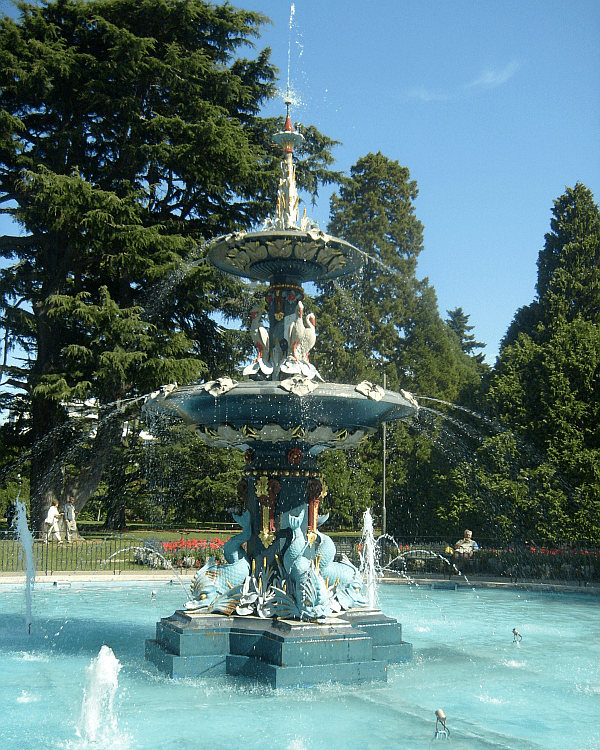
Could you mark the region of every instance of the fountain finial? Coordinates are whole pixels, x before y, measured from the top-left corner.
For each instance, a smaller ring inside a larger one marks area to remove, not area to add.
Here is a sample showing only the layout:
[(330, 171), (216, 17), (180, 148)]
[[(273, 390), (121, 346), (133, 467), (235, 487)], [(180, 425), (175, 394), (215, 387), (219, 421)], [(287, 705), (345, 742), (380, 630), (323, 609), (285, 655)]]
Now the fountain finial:
[(297, 223), (299, 216), (298, 208), (299, 198), (296, 186), (294, 161), (293, 156), (294, 148), (305, 139), (299, 132), (294, 130), (290, 114), (290, 108), (291, 100), (288, 95), (285, 101), (286, 107), (286, 117), (283, 131), (273, 134), (273, 141), (283, 149), (282, 174), (278, 191), (277, 214), (277, 221), (281, 229), (297, 228)]

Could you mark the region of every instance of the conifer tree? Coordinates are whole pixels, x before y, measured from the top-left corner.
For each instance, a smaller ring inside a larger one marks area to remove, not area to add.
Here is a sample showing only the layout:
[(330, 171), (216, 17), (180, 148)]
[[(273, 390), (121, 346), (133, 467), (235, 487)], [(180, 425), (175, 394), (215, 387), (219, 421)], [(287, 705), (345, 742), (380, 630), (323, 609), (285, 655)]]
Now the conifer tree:
[[(22, 235), (0, 237), (0, 253), (7, 263), (0, 273), (0, 304), (4, 334), (4, 382), (25, 395), (23, 403), (30, 420), (32, 515), (38, 527), (52, 498), (74, 493), (79, 510), (97, 486), (123, 431), (124, 404), (166, 382), (186, 383), (203, 376), (229, 373), (245, 343), (213, 322), (215, 310), (222, 309), (225, 316), (240, 315), (240, 285), (213, 272), (204, 262), (204, 244), (221, 233), (246, 228), (263, 219), (272, 206), (278, 178), (278, 156), (271, 150), (270, 135), (282, 122), (259, 117), (262, 104), (274, 93), (275, 72), (266, 49), (249, 58), (242, 56), (267, 19), (260, 14), (195, 0), (52, 0), (41, 4), (19, 3), (20, 19), (0, 19), (0, 206), (21, 226)], [(67, 419), (69, 402), (94, 397), (100, 411), (93, 449), (87, 445), (88, 464), (65, 482), (65, 451), (73, 430)], [(299, 177), (314, 194), (320, 182), (335, 178), (328, 170), (332, 142), (313, 128), (304, 128), (306, 147), (303, 159), (312, 172), (298, 168)], [(122, 475), (116, 467), (108, 483), (112, 504), (122, 504)], [(2, 404), (14, 403), (14, 391), (8, 391)]]
[[(414, 202), (418, 194), (416, 182), (410, 179), (409, 170), (379, 153), (368, 155), (358, 161), (331, 200), (331, 219), (327, 231), (352, 243), (364, 253), (362, 270), (357, 276), (322, 285), (316, 299), (319, 337), (313, 360), (324, 376), (339, 382), (356, 383), (366, 379), (381, 385), (385, 373), (388, 387), (448, 400), (456, 400), (478, 388), (481, 376), (474, 360), (461, 351), (459, 340), (440, 317), (435, 292), (427, 280), (419, 281), (415, 275), (417, 260), (423, 245), (423, 226), (415, 215)], [(337, 499), (343, 498), (345, 518), (358, 517), (368, 504), (375, 510), (381, 502), (382, 458), (381, 438), (379, 434), (364, 442), (357, 455), (322, 459), (323, 470), (330, 485), (332, 510)], [(388, 493), (391, 521), (400, 523), (399, 513), (394, 512), (401, 494), (410, 495), (410, 512), (415, 511), (427, 489), (426, 471), (422, 476), (423, 485), (420, 491), (407, 493), (407, 487), (416, 482), (416, 475), (410, 471), (431, 455), (431, 442), (410, 433), (403, 424), (388, 426)], [(351, 474), (359, 489), (349, 492), (344, 478)], [(423, 518), (421, 529), (427, 528), (428, 520)], [(360, 505), (350, 508), (349, 498)], [(365, 496), (365, 488), (369, 489), (370, 501)]]
[(484, 355), (481, 353), (474, 354), (474, 350), (485, 348), (485, 344), (475, 340), (475, 335), (470, 333), (475, 327), (468, 325), (469, 315), (465, 314), (461, 306), (452, 310), (447, 311), (448, 317), (446, 322), (450, 329), (455, 333), (459, 340), (462, 351), (474, 357), (477, 362), (481, 364), (484, 360)]
[(552, 224), (538, 259), (537, 298), (527, 307), (519, 310), (503, 342), (498, 360), (490, 382), (488, 400), (495, 414), (537, 449), (542, 458), (527, 467), (528, 483), (539, 507), (548, 507), (549, 511), (529, 533), (550, 534), (553, 539), (600, 541), (600, 431), (600, 332), (600, 211), (590, 190), (578, 183), (554, 202)]

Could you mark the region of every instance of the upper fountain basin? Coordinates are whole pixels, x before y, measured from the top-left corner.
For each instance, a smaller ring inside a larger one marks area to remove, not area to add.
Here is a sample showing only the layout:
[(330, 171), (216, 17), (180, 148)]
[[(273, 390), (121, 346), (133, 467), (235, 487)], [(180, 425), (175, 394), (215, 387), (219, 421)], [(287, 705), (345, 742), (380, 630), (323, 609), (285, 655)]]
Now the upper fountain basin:
[(254, 232), (241, 232), (227, 235), (217, 240), (210, 250), (208, 257), (212, 264), (221, 270), (231, 274), (263, 282), (279, 278), (292, 278), (300, 282), (327, 280), (354, 273), (362, 266), (362, 255), (358, 249), (343, 240), (330, 236), (316, 228), (305, 230), (291, 228), (287, 229), (271, 229)]
[(365, 434), (374, 431), (381, 422), (410, 418), (418, 408), (416, 400), (408, 393), (401, 394), (364, 383), (357, 386), (326, 383), (312, 384), (310, 392), (301, 395), (286, 389), (286, 382), (268, 381), (228, 381), (229, 386), (226, 391), (219, 385), (228, 379), (205, 384), (178, 388), (168, 393), (162, 391), (149, 399), (144, 406), (145, 412), (177, 415), (190, 425), (194, 426), (202, 439), (215, 446), (232, 447), (244, 450), (254, 442), (281, 443), (293, 442), (305, 446), (314, 455), (326, 449), (341, 449), (355, 447)]

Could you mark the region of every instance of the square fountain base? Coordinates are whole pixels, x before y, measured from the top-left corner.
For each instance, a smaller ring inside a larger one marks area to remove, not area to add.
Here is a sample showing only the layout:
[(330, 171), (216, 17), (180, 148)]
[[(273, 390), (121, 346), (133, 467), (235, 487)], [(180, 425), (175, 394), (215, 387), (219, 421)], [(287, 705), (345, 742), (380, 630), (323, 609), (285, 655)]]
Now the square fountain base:
[(412, 660), (412, 645), (402, 641), (400, 623), (377, 610), (361, 609), (351, 611), (318, 624), (286, 620), (270, 620), (248, 617), (201, 614), (179, 610), (157, 623), (155, 640), (146, 641), (146, 659), (173, 678), (233, 675), (263, 682), (275, 688), (335, 682), (387, 681), (387, 663)]

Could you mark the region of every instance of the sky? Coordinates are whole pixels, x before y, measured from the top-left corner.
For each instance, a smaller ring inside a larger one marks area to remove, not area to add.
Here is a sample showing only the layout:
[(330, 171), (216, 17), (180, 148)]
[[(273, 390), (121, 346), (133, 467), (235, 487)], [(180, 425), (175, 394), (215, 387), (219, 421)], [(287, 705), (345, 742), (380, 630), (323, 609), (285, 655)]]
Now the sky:
[[(584, 183), (600, 201), (600, 3), (596, 0), (421, 0), (295, 0), (234, 0), (233, 5), (265, 14), (270, 19), (255, 47), (271, 47), (273, 63), (279, 68), (281, 91), (289, 84), (296, 102), (291, 111), (293, 121), (313, 125), (342, 144), (334, 150), (335, 168), (347, 173), (362, 155), (378, 152), (408, 168), (419, 189), (414, 212), (424, 226), (424, 245), (416, 275), (428, 279), (437, 292), (440, 315), (461, 306), (478, 341), (487, 343), (484, 353), (489, 364), (494, 364), (500, 342), (518, 309), (534, 300), (538, 255), (550, 226), (552, 202), (577, 182)], [(308, 214), (326, 229), (329, 210), (329, 191), (325, 190)], [(269, 104), (265, 114), (284, 114), (283, 97)], [(8, 0), (0, 0), (0, 12), (10, 11)]]
[[(295, 0), (248, 0), (234, 4), (266, 14), (272, 21), (258, 44), (272, 48), (272, 60), (279, 67), (282, 90), (289, 86), (301, 103), (292, 109), (292, 120), (312, 125), (343, 144), (334, 150), (337, 168), (347, 173), (362, 155), (379, 152), (407, 167), (419, 190), (414, 212), (424, 225), (424, 248), (420, 256), (417, 277), (427, 277), (436, 290), (441, 316), (460, 306), (468, 316), (477, 340), (486, 343), (485, 358), (493, 365), (500, 342), (518, 309), (534, 301), (538, 255), (550, 226), (552, 202), (577, 182), (584, 183), (600, 201), (600, 4), (597, 0), (485, 0), (338, 0)], [(316, 210), (307, 212), (325, 228), (329, 209), (328, 194), (323, 193)]]

